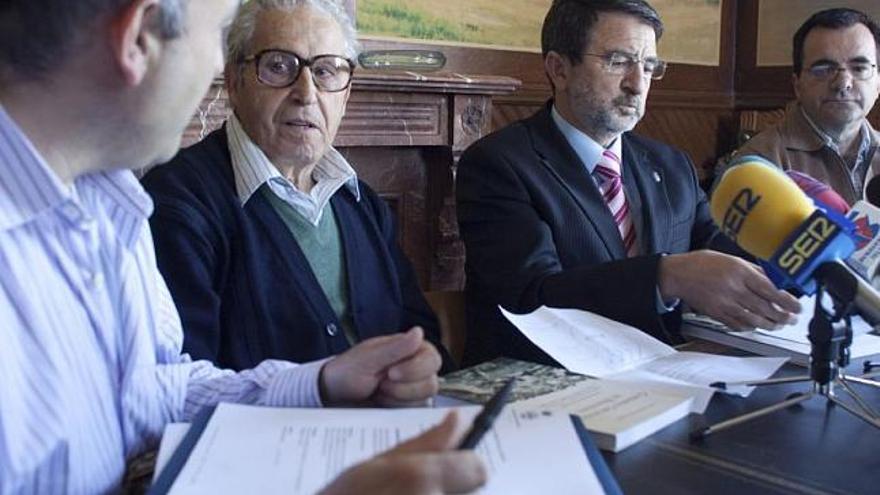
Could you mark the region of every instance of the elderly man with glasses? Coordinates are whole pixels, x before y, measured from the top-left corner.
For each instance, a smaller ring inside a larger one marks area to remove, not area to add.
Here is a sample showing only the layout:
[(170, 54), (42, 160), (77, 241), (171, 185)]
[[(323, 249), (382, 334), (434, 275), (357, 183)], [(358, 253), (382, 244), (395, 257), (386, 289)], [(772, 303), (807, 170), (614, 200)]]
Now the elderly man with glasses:
[(657, 56), (656, 43), (663, 30), (658, 13), (643, 0), (556, 0), (545, 18), (542, 33), (544, 67), (553, 89), (553, 98), (540, 112), (480, 140), (463, 154), (457, 172), (458, 221), (466, 247), (468, 334), (464, 362), (476, 362), (502, 355), (543, 362), (553, 361), (505, 321), (497, 306), (524, 313), (542, 305), (586, 309), (632, 325), (666, 342), (679, 342), (680, 301), (735, 328), (774, 327), (789, 320), (801, 308), (793, 297), (777, 290), (759, 269), (744, 260), (705, 248), (714, 245), (716, 233), (692, 163), (683, 152), (628, 132), (641, 120), (652, 80), (663, 77), (666, 66)]
[(866, 119), (880, 93), (880, 77), (877, 70), (878, 55), (880, 51), (880, 26), (865, 14), (852, 9), (838, 8), (818, 12), (808, 19), (795, 34), (793, 42), (793, 84), (797, 99), (790, 104), (781, 123), (753, 137), (739, 150), (738, 154), (760, 154), (783, 168), (805, 173), (829, 185), (850, 204), (863, 198), (867, 182), (880, 171), (880, 134), (872, 128)]
[(151, 170), (142, 181), (157, 205), (151, 221), (159, 267), (167, 281), (182, 318), (185, 334), (184, 349), (196, 359), (209, 359), (224, 367), (243, 370), (267, 358), (306, 362), (333, 356), (368, 338), (420, 327), (437, 350), (422, 364), (451, 366), (441, 346), (437, 321), (421, 293), (410, 265), (397, 243), (397, 235), (390, 209), (367, 185), (359, 181), (354, 169), (333, 146), (350, 94), (357, 45), (354, 27), (345, 12), (331, 0), (252, 0), (245, 4), (230, 28), (225, 80), (233, 113), (224, 127), (182, 152), (169, 163)]

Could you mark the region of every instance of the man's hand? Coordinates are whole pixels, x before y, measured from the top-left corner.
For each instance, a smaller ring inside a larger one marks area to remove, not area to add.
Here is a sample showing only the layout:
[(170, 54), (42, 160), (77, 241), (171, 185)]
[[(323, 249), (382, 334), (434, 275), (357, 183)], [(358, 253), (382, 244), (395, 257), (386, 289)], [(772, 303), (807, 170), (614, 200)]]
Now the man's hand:
[(452, 450), (460, 441), (463, 431), (458, 431), (458, 415), (453, 411), (437, 426), (383, 454), (347, 470), (322, 491), (322, 495), (365, 493), (382, 495), (401, 494), (427, 495), (471, 492), (484, 484), (487, 476), (483, 463), (473, 451), (460, 451)]
[(720, 321), (729, 327), (738, 330), (747, 330), (757, 328), (773, 329), (793, 321), (801, 306), (795, 297), (777, 289), (758, 266), (736, 257), (708, 250), (687, 253), (667, 256), (661, 258), (659, 272), (659, 287), (664, 300), (679, 298), (696, 310)]
[(437, 373), (442, 363), (440, 355), (430, 342), (425, 341), (422, 329), (416, 326), (407, 332), (369, 339), (330, 360), (323, 366), (320, 376), (320, 388), (322, 400), (326, 406), (347, 406), (365, 404), (384, 406), (413, 407), (425, 405), (438, 389)]

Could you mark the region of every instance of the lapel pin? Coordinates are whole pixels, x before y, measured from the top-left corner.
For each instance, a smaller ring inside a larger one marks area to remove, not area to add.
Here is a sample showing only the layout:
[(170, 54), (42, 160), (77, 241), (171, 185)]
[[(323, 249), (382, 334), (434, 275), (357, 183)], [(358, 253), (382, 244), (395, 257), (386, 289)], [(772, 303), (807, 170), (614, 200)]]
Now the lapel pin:
[(654, 182), (660, 183), (661, 181), (661, 177), (659, 173), (655, 170), (654, 172), (653, 170), (653, 179), (656, 181)]

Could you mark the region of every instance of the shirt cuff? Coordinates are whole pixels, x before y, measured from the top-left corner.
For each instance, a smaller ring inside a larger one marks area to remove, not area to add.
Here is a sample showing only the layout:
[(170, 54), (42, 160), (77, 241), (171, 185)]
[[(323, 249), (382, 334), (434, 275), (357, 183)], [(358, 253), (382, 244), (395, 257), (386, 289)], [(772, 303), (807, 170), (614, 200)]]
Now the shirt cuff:
[(280, 371), (274, 378), (266, 391), (264, 404), (268, 406), (283, 407), (323, 407), (320, 396), (319, 381), (322, 368), (330, 358), (293, 366)]
[(671, 301), (664, 301), (658, 285), (656, 288), (656, 308), (658, 314), (665, 314), (674, 311), (680, 303), (680, 299), (674, 299)]

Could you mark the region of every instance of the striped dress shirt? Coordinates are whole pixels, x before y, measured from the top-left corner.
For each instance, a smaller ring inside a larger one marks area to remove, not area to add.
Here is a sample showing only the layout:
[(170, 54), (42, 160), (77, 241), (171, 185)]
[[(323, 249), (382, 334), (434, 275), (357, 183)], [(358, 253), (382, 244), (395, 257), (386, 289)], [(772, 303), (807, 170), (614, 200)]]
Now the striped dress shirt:
[[(595, 178), (594, 172), (605, 149), (585, 133), (574, 126), (561, 116), (554, 105), (551, 110), (551, 116), (555, 124), (582, 162), (596, 186), (600, 187)], [(678, 305), (681, 300), (675, 299), (668, 301), (664, 301), (658, 284), (656, 291), (656, 306), (658, 314), (664, 314), (673, 311)], [(618, 158), (622, 169), (623, 161), (622, 138), (618, 137), (608, 149)], [(642, 213), (633, 208), (630, 212), (633, 223), (641, 223), (643, 219)], [(646, 246), (639, 246), (637, 241), (634, 250), (636, 254), (644, 251)]]
[(116, 491), (123, 476), (126, 460), (155, 445), (166, 423), (189, 420), (201, 407), (227, 401), (272, 405), (320, 406), (317, 380), (323, 361), (300, 365), (279, 361), (265, 361), (254, 369), (236, 373), (181, 355), (182, 333), (178, 315), (157, 267), (147, 219), (153, 204), (130, 171), (120, 170), (85, 174), (69, 186), (62, 183), (27, 138), (0, 106), (0, 494), (104, 493)]

